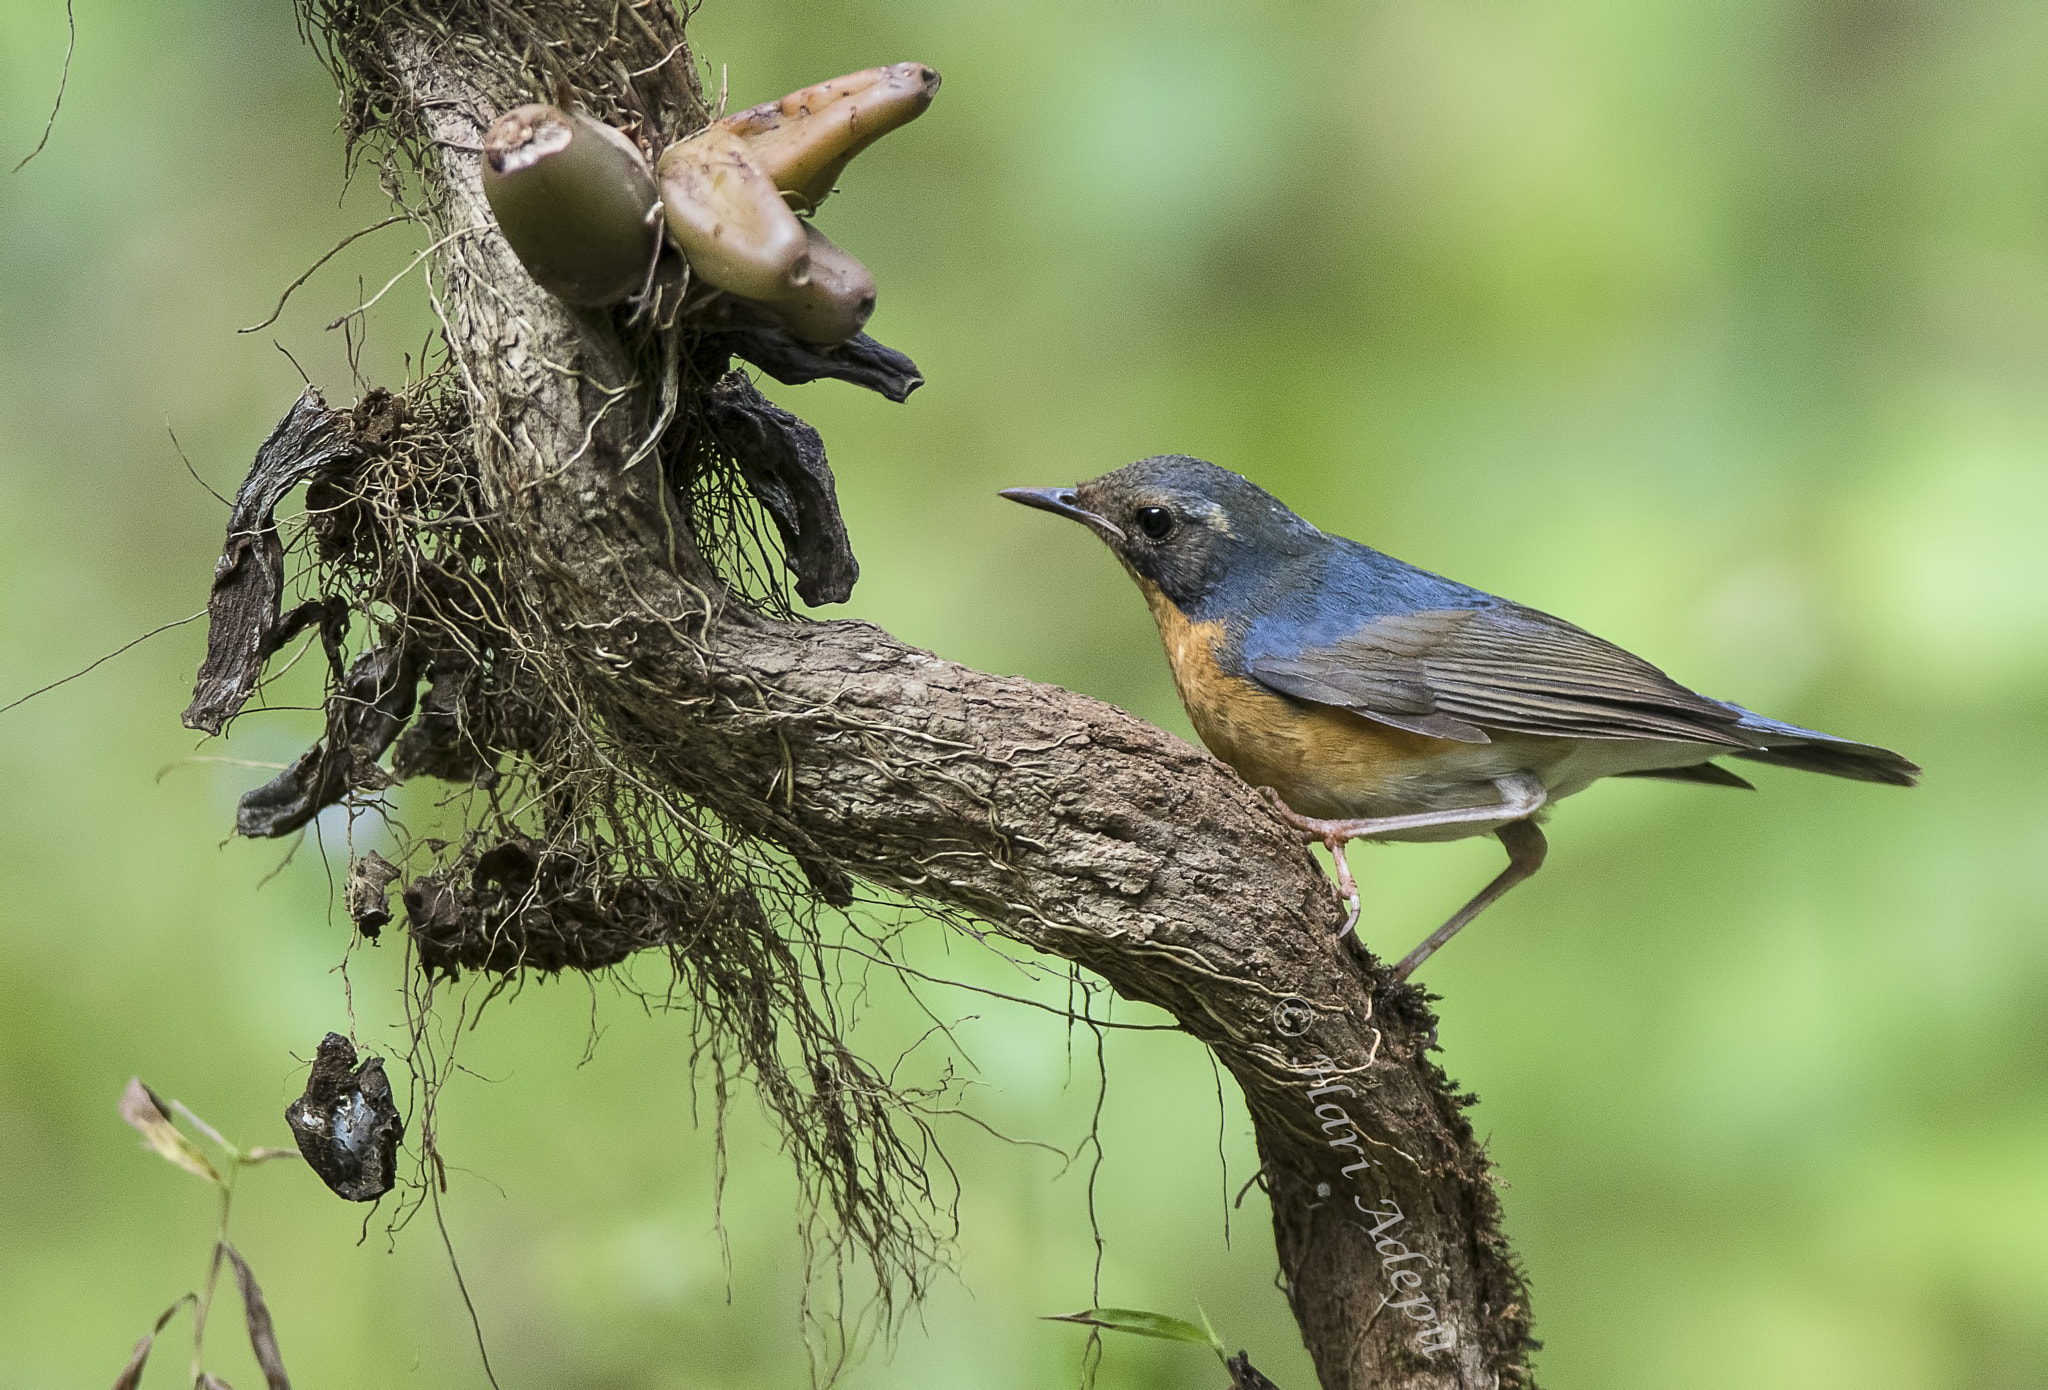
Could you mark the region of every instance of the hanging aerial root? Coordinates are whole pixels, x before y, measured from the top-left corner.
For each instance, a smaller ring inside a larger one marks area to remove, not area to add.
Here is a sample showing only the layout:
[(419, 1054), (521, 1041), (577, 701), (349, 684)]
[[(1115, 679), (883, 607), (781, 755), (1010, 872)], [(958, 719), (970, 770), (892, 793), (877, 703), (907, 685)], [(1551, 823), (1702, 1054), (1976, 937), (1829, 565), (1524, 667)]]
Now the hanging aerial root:
[[(417, 835), (387, 816), (396, 844), (357, 851), (349, 879), (349, 915), (367, 935), (398, 922), (421, 967), (422, 1000), (454, 978), (484, 975), (490, 984), (600, 971), (689, 1021), (693, 1071), (725, 1105), (733, 1079), (747, 1075), (781, 1126), (805, 1198), (804, 1241), (840, 1295), (813, 1314), (828, 1374), (862, 1295), (885, 1324), (946, 1260), (955, 1199), (927, 1117), (957, 1108), (953, 1083), (895, 1084), (847, 1043), (856, 1021), (830, 963), (854, 884), (844, 863), (786, 829), (787, 783), (734, 798), (713, 769), (680, 784), (649, 756), (704, 711), (668, 695), (670, 673), (638, 664), (645, 649), (700, 653), (712, 612), (790, 615), (795, 601), (841, 601), (858, 574), (821, 442), (810, 427), (727, 374), (734, 356), (770, 363), (785, 380), (839, 376), (901, 400), (921, 380), (913, 363), (866, 337), (819, 348), (726, 295), (714, 312), (692, 304), (582, 309), (615, 357), (533, 352), (523, 322), (505, 322), (499, 355), (531, 352), (526, 385), (478, 383), (465, 323), (451, 322), (445, 360), (373, 409), (301, 415), (348, 444), (260, 501), (273, 512), (292, 485), (305, 484), (304, 514), (267, 522), (277, 545), (265, 621), (241, 633), (237, 708), (283, 668), (282, 647), (303, 636), (329, 671), (323, 735), (289, 770), (245, 799), (238, 820), (246, 834), (290, 834), (330, 807), (349, 818), (403, 808), (432, 825)], [(453, 179), (474, 179), (485, 122), (524, 101), (564, 101), (640, 140), (701, 127), (708, 117), (685, 64), (658, 66), (681, 32), (663, 6), (580, 7), (511, 0), (302, 0), (302, 14), (338, 74), (351, 149), (405, 193), (435, 246), (435, 306), (500, 305), (537, 292), (489, 226), (478, 188), (455, 196)], [(700, 569), (691, 601), (629, 623), (587, 623), (578, 593), (534, 546), (533, 492), (517, 482), (565, 468), (576, 453), (605, 459), (622, 490), (654, 482), (664, 488), (663, 542)], [(441, 69), (489, 94), (422, 107), (408, 75), (422, 34)], [(573, 397), (584, 424), (556, 444), (554, 392)], [(673, 982), (657, 988), (621, 968), (632, 958), (665, 962)], [(430, 814), (402, 783), (441, 782)], [(448, 1075), (421, 1055), (420, 1083), (430, 1094)], [(848, 1286), (839, 1263), (852, 1257), (873, 1275)], [(423, 1135), (432, 1096), (414, 1095)]]

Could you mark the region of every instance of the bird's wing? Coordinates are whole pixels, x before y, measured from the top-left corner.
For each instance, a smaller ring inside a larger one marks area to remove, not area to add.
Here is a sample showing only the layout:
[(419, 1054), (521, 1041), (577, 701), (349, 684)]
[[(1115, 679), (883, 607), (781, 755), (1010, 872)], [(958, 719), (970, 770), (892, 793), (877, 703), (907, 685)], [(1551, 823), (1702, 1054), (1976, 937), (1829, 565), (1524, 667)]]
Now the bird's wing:
[(1297, 698), (1348, 708), (1379, 722), (1439, 737), (1477, 743), (1489, 741), (1486, 728), (1557, 737), (1673, 740), (1748, 749), (1756, 744), (1736, 729), (1741, 712), (1689, 690), (1627, 651), (1546, 614), (1503, 602), (1493, 607), (1427, 610), (1374, 618), (1343, 637), (1315, 644), (1289, 641), (1281, 625), (1254, 624), (1242, 644), (1246, 673), (1264, 685)]

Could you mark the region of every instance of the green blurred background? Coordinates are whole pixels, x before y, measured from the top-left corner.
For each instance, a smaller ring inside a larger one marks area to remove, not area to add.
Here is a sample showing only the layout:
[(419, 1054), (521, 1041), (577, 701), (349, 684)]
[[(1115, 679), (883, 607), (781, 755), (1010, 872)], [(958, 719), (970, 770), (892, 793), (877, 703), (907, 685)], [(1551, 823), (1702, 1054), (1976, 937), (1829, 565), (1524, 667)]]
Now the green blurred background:
[[(993, 498), (999, 485), (1069, 483), (1149, 452), (1189, 451), (1244, 471), (1324, 526), (1576, 620), (1716, 695), (1907, 752), (1930, 769), (1916, 793), (1760, 770), (1761, 793), (1607, 783), (1556, 816), (1551, 866), (1429, 966), (1449, 1072), (1477, 1091), (1555, 1387), (2030, 1387), (2048, 1384), (2048, 800), (2048, 83), (2048, 8), (2028, 0), (1382, 0), (1377, 4), (710, 0), (692, 32), (737, 107), (858, 66), (918, 57), (946, 74), (934, 112), (863, 159), (821, 223), (878, 272), (877, 335), (917, 357), (931, 383), (902, 408), (834, 383), (774, 392), (824, 431), (865, 573), (851, 611), (949, 657), (1089, 691), (1186, 733), (1142, 603), (1091, 537)], [(334, 96), (282, 0), (79, 4), (78, 57), (49, 149), (0, 189), (0, 703), (201, 605), (225, 514), (180, 464), (168, 423), (206, 481), (229, 492), (301, 381), (279, 344), (337, 401), (356, 393), (334, 317), (403, 268), (422, 238), (391, 228), (337, 256), (266, 332), (237, 337), (321, 251), (384, 211), (368, 176), (343, 195)], [(247, 1142), (286, 1142), (280, 1114), (320, 1033), (354, 1015), (367, 1042), (399, 1045), (399, 952), (348, 948), (319, 848), (223, 841), (240, 791), (312, 737), (310, 713), (250, 716), (223, 746), (178, 728), (203, 636), (191, 624), (0, 720), (0, 1386), (105, 1385), (153, 1314), (202, 1273), (212, 1201), (197, 1182), (138, 1150), (113, 1105), (134, 1071)], [(776, 1387), (802, 1383), (795, 1206), (774, 1133), (744, 1093), (733, 1108), (721, 1255), (708, 1130), (692, 1126), (687, 1019), (650, 1013), (614, 985), (557, 982), (492, 1005), (441, 1102), (450, 1227), (505, 1386)], [(1280, 1294), (1258, 1194), (1225, 1227), (1225, 1198), (1255, 1167), (1241, 1106), (1218, 1107), (1207, 1058), (1171, 1033), (1113, 1035), (1100, 1182), (1104, 1301), (1210, 1318), (1288, 1390), (1313, 1383)], [(1092, 1301), (1085, 1171), (954, 1121), (946, 1136), (965, 1178), (956, 1273), (848, 1385), (1070, 1385), (1081, 1334), (1034, 1319)], [(482, 1384), (445, 1255), (424, 1220), (392, 1239), (292, 1166), (247, 1177), (235, 1220), (301, 1386)], [(1011, 1134), (1072, 1147), (1095, 1101), (1092, 1045), (1047, 1016), (936, 988), (926, 1002), (958, 1026), (974, 1112)], [(1471, 843), (1366, 853), (1368, 938), (1401, 951), (1496, 867), (1493, 846)], [(35, 143), (64, 52), (60, 4), (0, 6), (0, 154)], [(362, 380), (397, 381), (430, 328), (416, 276), (371, 314)], [(1197, 1350), (1136, 1341), (1108, 1347), (1105, 1386), (1214, 1386), (1220, 1374)], [(921, 966), (1062, 998), (930, 926), (909, 937)], [(922, 1016), (878, 989), (873, 1037), (915, 1036)], [(227, 1319), (214, 1364), (237, 1384), (258, 1379)], [(175, 1340), (147, 1383), (174, 1385), (184, 1357)]]

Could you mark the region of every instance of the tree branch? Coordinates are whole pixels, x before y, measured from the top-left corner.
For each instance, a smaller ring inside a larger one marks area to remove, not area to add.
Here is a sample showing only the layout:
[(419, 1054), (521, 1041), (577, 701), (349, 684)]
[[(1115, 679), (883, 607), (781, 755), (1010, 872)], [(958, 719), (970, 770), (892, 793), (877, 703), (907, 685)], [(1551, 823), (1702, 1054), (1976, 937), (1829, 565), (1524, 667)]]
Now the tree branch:
[(351, 131), (379, 123), (419, 157), (438, 217), (440, 309), (474, 430), (475, 465), (507, 565), (508, 606), (567, 654), (582, 716), (642, 783), (786, 849), (800, 865), (842, 866), (868, 882), (981, 919), (1024, 944), (1095, 971), (1122, 995), (1163, 1007), (1222, 1059), (1242, 1088), (1258, 1135), (1286, 1292), (1328, 1390), (1526, 1385), (1530, 1322), (1482, 1155), (1452, 1087), (1426, 1054), (1434, 1023), (1416, 991), (1387, 989), (1332, 937), (1341, 916), (1313, 859), (1237, 776), (1202, 752), (1115, 708), (1057, 688), (977, 672), (901, 644), (871, 624), (774, 622), (734, 598), (702, 555), (649, 444), (702, 387), (670, 346), (659, 370), (611, 314), (571, 309), (535, 287), (498, 236), (480, 191), (476, 147), (491, 115), (536, 93), (535, 51), (503, 48), (510, 13), (524, 30), (571, 29), (599, 59), (548, 76), (605, 108), (639, 110), (671, 139), (704, 120), (679, 22), (655, 5), (586, 0), (381, 5), (372, 28), (354, 6), (306, 2), (316, 37), (353, 72)]

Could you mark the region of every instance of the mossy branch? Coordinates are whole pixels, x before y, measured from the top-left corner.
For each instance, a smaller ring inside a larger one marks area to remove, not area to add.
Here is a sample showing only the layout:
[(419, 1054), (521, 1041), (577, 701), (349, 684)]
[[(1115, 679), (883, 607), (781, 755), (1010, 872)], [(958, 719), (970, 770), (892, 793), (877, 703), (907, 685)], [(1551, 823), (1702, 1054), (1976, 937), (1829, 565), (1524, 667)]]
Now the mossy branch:
[[(480, 188), (477, 147), (495, 113), (540, 96), (675, 139), (708, 119), (679, 19), (658, 0), (301, 0), (305, 25), (341, 80), (347, 131), (427, 190), (451, 376), (419, 415), (442, 431), (408, 446), (474, 493), (434, 539), (365, 486), (334, 502), (328, 527), (352, 526), (333, 572), (382, 604), (378, 642), (424, 662), (422, 771), (466, 769), (498, 808), (494, 768), (520, 759), (532, 797), (421, 881), (443, 885), (430, 911), (444, 969), (582, 968), (649, 945), (667, 948), (708, 1014), (708, 1046), (733, 1046), (793, 1133), (796, 1162), (818, 1179), (840, 1235), (917, 1293), (919, 1243), (900, 1226), (900, 1189), (922, 1179), (920, 1151), (895, 1139), (886, 1090), (845, 1043), (830, 1009), (802, 984), (818, 905), (846, 903), (853, 880), (890, 890), (1096, 972), (1123, 996), (1164, 1007), (1231, 1070), (1255, 1122), (1286, 1292), (1328, 1390), (1528, 1385), (1529, 1314), (1482, 1154), (1455, 1089), (1427, 1056), (1435, 1023), (1417, 992), (1384, 984), (1333, 938), (1340, 915), (1316, 864), (1249, 788), (1204, 753), (1104, 703), (1025, 680), (983, 674), (904, 645), (868, 623), (792, 621), (746, 556), (762, 553), (736, 473), (705, 413), (726, 364), (715, 332), (568, 306), (535, 287), (497, 234)], [(542, 918), (551, 957), (526, 956)]]

